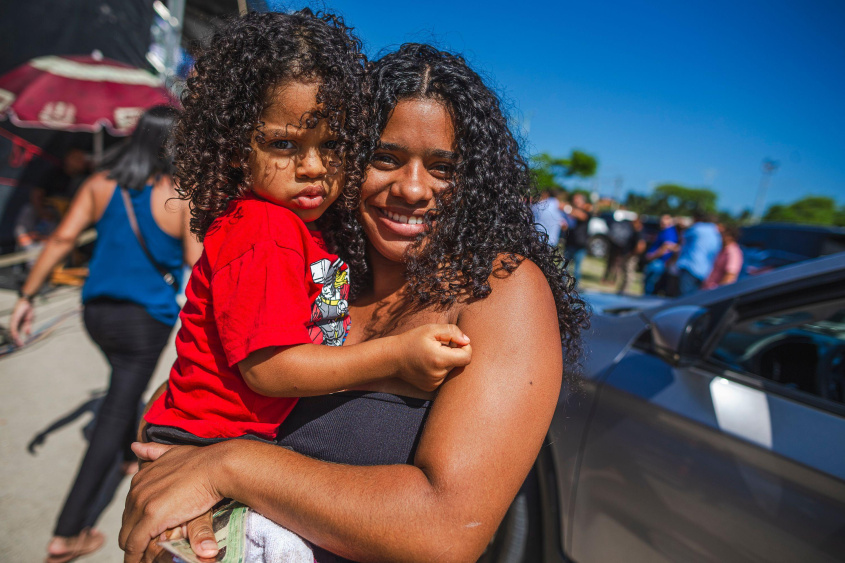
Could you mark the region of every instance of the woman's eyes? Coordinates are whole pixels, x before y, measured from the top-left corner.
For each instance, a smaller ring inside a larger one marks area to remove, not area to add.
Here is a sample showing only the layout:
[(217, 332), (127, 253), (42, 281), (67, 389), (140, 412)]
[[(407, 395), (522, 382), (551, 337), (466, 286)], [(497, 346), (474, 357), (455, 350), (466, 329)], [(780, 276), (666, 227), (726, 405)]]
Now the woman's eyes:
[(446, 178), (450, 178), (454, 171), (454, 165), (446, 163), (439, 163), (431, 166), (430, 169), (434, 174)]
[[(288, 150), (295, 149), (296, 145), (292, 141), (283, 139), (277, 139), (269, 143), (269, 146), (275, 149), (280, 150)], [(337, 140), (329, 140), (322, 143), (322, 147), (327, 150), (334, 150), (337, 148), (338, 144)]]
[(375, 153), (372, 158), (372, 162), (375, 164), (385, 166), (394, 166), (398, 164), (397, 159), (391, 155), (386, 153)]
[[(388, 153), (375, 153), (372, 158), (372, 165), (381, 169), (395, 169), (404, 166), (396, 157)], [(447, 162), (440, 162), (427, 165), (427, 169), (431, 175), (439, 179), (447, 180), (451, 178), (454, 173), (454, 164)]]

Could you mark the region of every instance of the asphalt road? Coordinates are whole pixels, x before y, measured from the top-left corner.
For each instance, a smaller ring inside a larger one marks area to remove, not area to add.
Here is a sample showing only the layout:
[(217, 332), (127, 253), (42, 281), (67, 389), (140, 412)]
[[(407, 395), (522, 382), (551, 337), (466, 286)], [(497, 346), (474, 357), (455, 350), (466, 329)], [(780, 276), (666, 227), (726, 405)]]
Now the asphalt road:
[[(65, 287), (53, 291), (45, 300), (36, 301), (36, 330), (52, 325), (43, 338), (18, 351), (0, 357), (0, 531), (0, 562), (26, 563), (43, 561), (56, 518), (87, 446), (82, 430), (92, 419), (92, 412), (74, 413), (106, 390), (109, 367), (85, 331), (79, 313), (80, 289)], [(106, 544), (100, 551), (83, 559), (87, 563), (112, 563), (123, 560), (117, 541), (124, 500), (130, 481), (124, 478), (97, 526), (106, 535)], [(148, 393), (166, 379), (176, 354), (171, 341), (161, 358)], [(12, 291), (0, 290), (0, 325), (6, 326), (17, 295)], [(43, 433), (43, 442), (30, 453), (27, 445)]]

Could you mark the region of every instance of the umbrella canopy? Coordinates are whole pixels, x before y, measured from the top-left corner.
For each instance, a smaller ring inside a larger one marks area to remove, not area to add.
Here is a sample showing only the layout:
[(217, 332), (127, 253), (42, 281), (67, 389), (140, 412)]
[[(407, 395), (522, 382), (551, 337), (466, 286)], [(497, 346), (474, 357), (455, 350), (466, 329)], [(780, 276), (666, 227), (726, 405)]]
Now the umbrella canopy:
[(176, 105), (177, 101), (156, 77), (148, 72), (117, 61), (93, 56), (47, 56), (35, 58), (0, 77), (0, 115), (7, 115), (16, 126), (99, 133), (104, 126), (113, 136), (130, 135), (143, 111), (152, 106), (161, 104)]

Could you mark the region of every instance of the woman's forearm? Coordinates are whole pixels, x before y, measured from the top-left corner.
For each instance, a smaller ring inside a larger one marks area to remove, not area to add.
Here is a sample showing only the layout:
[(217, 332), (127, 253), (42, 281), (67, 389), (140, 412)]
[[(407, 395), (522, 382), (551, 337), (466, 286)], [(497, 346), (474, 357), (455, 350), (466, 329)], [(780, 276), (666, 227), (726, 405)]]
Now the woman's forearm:
[(501, 514), (494, 521), (480, 522), (466, 516), (461, 508), (465, 502), (456, 491), (432, 483), (422, 469), (411, 465), (400, 465), (360, 467), (321, 462), (272, 445), (243, 441), (232, 441), (219, 445), (220, 464), (214, 478), (220, 495), (243, 502), (269, 518), (336, 554), (359, 561), (462, 561), (475, 560), (494, 531)]
[(29, 295), (35, 295), (47, 280), (54, 268), (69, 255), (74, 246), (75, 240), (67, 239), (55, 235), (48, 239), (43, 249), (21, 289), (22, 292)]

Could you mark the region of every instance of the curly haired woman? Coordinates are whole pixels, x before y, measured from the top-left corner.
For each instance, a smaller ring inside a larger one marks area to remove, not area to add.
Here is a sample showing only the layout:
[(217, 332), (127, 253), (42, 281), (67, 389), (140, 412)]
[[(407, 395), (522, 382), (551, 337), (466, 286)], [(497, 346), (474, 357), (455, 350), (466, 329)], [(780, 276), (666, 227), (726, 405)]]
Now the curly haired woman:
[(495, 96), (460, 57), (422, 45), (406, 45), (372, 65), (371, 86), (375, 100), (370, 164), (356, 211), (333, 217), (326, 231), (330, 246), (340, 252), (359, 284), (349, 307), (353, 322), (348, 344), (396, 334), (426, 323), (454, 323), (473, 340), (473, 363), (454, 372), (436, 392), (423, 392), (399, 379), (385, 380), (342, 393), (301, 399), (280, 430), (279, 442), (289, 448), (242, 440), (199, 448), (141, 444), (133, 446), (140, 457), (156, 460), (137, 475), (128, 499), (120, 541), (129, 563), (155, 556), (155, 537), (185, 521), (192, 546), (206, 556), (203, 543), (214, 545), (207, 510), (225, 496), (241, 501), (312, 542), (317, 561), (474, 561), (483, 551), (534, 462), (558, 401), (564, 362), (575, 364), (587, 312), (558, 256), (534, 230), (529, 203), (530, 175)]

